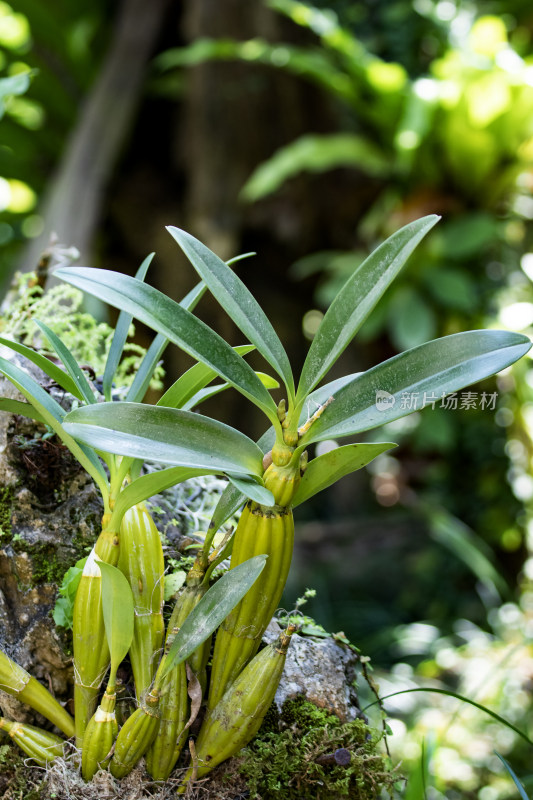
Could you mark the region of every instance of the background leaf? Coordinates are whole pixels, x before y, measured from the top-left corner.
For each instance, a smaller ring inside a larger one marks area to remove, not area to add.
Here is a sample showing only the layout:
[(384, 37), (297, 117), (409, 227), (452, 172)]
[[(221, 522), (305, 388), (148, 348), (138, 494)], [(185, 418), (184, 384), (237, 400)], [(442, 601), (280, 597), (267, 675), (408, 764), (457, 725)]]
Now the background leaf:
[(367, 138), (348, 133), (328, 135), (308, 134), (281, 148), (256, 168), (242, 189), (242, 199), (253, 202), (276, 191), (290, 178), (304, 171), (319, 173), (339, 167), (356, 167), (371, 175), (379, 176), (390, 171), (389, 160), (381, 150)]
[(495, 750), (494, 752), (503, 764), (505, 768), (511, 777), (515, 785), (519, 792), (520, 796), (523, 800), (531, 800), (526, 793), (525, 788), (519, 780), (516, 774), (510, 765), (507, 761), (499, 752)]

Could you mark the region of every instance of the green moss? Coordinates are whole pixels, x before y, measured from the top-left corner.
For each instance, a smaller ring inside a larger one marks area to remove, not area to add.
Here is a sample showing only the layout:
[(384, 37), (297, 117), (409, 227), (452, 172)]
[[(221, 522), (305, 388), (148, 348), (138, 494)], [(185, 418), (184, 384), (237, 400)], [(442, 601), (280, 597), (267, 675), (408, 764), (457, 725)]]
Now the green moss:
[[(300, 800), (307, 797), (316, 800), (329, 800), (333, 798), (348, 798), (352, 800), (373, 800), (381, 795), (382, 790), (392, 787), (399, 777), (392, 770), (388, 759), (381, 749), (381, 735), (371, 729), (361, 720), (343, 723), (335, 716), (301, 698), (286, 702), (276, 725), (275, 716), (272, 709), (257, 737), (243, 752), (237, 768), (248, 784), (251, 798), (266, 800)], [(317, 764), (321, 756), (332, 754), (339, 748), (349, 749), (352, 762), (346, 767)]]
[(40, 780), (39, 773), (33, 768), (26, 766), (25, 762), (26, 756), (14, 744), (1, 744), (0, 749), (0, 794), (3, 800), (19, 800), (23, 798), (27, 800), (42, 800), (43, 796), (40, 790)]
[(0, 487), (0, 544), (5, 544), (10, 541), (12, 527), (11, 520), (13, 497), (13, 487)]

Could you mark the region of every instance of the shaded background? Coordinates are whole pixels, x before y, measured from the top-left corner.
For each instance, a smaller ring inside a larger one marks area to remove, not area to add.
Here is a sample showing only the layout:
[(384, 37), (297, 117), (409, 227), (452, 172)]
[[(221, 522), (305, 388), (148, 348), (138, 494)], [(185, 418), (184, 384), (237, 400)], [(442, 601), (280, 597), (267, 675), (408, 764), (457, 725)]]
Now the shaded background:
[[(0, 62), (3, 77), (35, 71), (27, 91), (7, 97), (0, 125), (0, 267), (5, 289), (15, 269), (34, 269), (54, 230), (61, 245), (78, 248), (81, 262), (133, 274), (148, 251), (157, 251), (149, 280), (177, 300), (193, 285), (195, 275), (164, 228), (168, 223), (187, 229), (224, 258), (253, 249), (258, 255), (240, 264), (237, 271), (268, 312), (297, 370), (323, 310), (358, 262), (398, 226), (429, 212), (444, 218), (418, 250), (331, 375), (361, 370), (430, 338), (484, 326), (528, 332), (533, 321), (532, 255), (533, 183), (533, 13), (530, 2), (465, 2), (450, 0), (297, 3), (290, 0), (221, 0), (90, 2), (19, 0), (0, 4)], [(413, 667), (431, 657), (438, 637), (454, 636), (465, 622), (493, 635), (501, 608), (531, 609), (531, 547), (533, 381), (530, 359), (526, 359), (498, 378), (475, 387), (477, 407), (425, 410), (369, 434), (369, 438), (398, 441), (401, 447), (308, 504), (298, 517), (298, 545), (285, 603), (290, 607), (308, 585), (318, 590), (306, 608), (328, 629), (342, 630), (382, 667), (401, 661)], [(204, 409), (258, 437), (261, 423), (240, 398), (228, 393)], [(234, 344), (242, 339), (214, 302), (205, 297), (197, 312)], [(174, 349), (167, 355), (167, 380), (189, 365), (188, 358)], [(494, 408), (479, 408), (480, 393), (498, 394)], [(139, 340), (146, 343), (151, 333), (138, 327)]]

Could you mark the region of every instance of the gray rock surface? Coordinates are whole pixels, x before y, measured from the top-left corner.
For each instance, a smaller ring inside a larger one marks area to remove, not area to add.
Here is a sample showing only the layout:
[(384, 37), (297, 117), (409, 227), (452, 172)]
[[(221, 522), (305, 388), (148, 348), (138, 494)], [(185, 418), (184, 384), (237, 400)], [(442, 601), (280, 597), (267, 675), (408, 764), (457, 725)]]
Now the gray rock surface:
[[(276, 704), (280, 710), (286, 700), (302, 695), (319, 707), (326, 708), (334, 713), (343, 721), (354, 720), (359, 712), (355, 684), (355, 667), (358, 655), (347, 646), (335, 641), (332, 637), (322, 638), (293, 634), (287, 654), (284, 670), (275, 698)], [(263, 640), (270, 643), (276, 640), (282, 630), (277, 622), (272, 620)]]

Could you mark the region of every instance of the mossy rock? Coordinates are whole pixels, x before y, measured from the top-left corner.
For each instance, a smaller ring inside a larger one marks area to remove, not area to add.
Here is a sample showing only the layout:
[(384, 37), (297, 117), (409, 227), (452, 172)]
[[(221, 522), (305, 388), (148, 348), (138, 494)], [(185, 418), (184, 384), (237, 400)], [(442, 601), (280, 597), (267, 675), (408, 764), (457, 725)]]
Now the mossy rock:
[[(240, 755), (225, 767), (221, 765), (217, 778), (222, 784), (227, 783), (235, 791), (243, 779), (247, 787), (250, 800), (331, 800), (335, 798), (347, 798), (351, 800), (375, 800), (382, 795), (382, 791), (393, 787), (399, 779), (384, 751), (381, 733), (371, 729), (362, 718), (343, 723), (334, 715), (300, 697), (286, 701), (280, 714), (273, 705), (256, 738)], [(339, 749), (350, 751), (350, 762), (347, 766), (319, 763)]]

